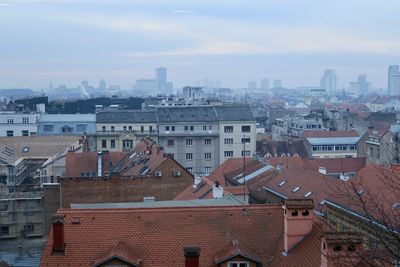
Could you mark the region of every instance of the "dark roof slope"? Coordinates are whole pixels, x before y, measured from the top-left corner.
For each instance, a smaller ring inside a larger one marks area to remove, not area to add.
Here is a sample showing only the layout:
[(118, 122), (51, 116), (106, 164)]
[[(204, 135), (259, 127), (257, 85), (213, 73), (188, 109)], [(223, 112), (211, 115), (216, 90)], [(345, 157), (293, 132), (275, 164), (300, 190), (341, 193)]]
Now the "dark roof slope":
[(226, 105), (222, 106), (215, 106), (215, 109), (218, 117), (220, 121), (255, 121), (255, 119), (253, 115), (249, 106), (245, 105)]
[(208, 122), (214, 122), (218, 120), (218, 118), (213, 106), (193, 106), (189, 107), (163, 107), (157, 108), (157, 113), (159, 122), (180, 122), (178, 121), (187, 122), (197, 122), (195, 121), (203, 122), (207, 121)]

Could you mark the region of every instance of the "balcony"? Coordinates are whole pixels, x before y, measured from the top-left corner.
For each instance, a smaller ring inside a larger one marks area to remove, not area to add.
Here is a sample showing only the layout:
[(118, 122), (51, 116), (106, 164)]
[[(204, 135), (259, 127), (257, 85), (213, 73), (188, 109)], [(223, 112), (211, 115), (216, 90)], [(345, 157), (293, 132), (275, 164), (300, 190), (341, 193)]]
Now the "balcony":
[(219, 136), (219, 132), (218, 130), (214, 130), (196, 131), (167, 131), (163, 130), (165, 131), (159, 131), (159, 135), (160, 137), (177, 136), (182, 136), (187, 137), (191, 136), (196, 137), (196, 136), (200, 137), (207, 136)]

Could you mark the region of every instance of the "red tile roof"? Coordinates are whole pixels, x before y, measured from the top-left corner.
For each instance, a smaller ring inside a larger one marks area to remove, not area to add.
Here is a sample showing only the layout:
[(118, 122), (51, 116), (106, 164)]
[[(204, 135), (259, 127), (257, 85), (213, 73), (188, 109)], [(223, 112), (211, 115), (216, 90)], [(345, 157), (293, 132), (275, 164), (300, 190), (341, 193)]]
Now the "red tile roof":
[(134, 265), (139, 265), (142, 260), (140, 256), (136, 255), (135, 251), (131, 248), (125, 242), (121, 241), (118, 244), (110, 250), (99, 258), (95, 260), (93, 265), (96, 267), (107, 262), (112, 259), (117, 258)]
[(304, 137), (309, 138), (322, 138), (341, 137), (358, 137), (359, 135), (356, 131), (352, 130), (350, 131), (305, 131), (304, 133)]
[[(102, 258), (112, 248), (118, 245), (119, 241), (124, 241), (137, 255), (143, 259), (143, 266), (161, 267), (170, 266), (184, 266), (184, 260), (183, 247), (194, 245), (201, 248), (200, 257), (200, 266), (215, 266), (215, 256), (236, 239), (245, 249), (241, 252), (254, 258), (259, 258), (262, 263), (268, 266), (273, 255), (282, 251), (283, 225), (283, 211), (281, 205), (257, 205), (245, 207), (247, 211), (243, 212), (243, 206), (225, 207), (192, 207), (176, 208), (80, 210), (61, 209), (57, 212), (64, 215), (65, 243), (65, 255), (51, 254), (53, 239), (49, 237), (41, 262), (41, 266), (92, 266), (95, 261)], [(80, 218), (80, 224), (71, 223), (73, 218)]]
[(219, 264), (235, 257), (240, 256), (250, 259), (258, 263), (262, 263), (262, 262), (261, 258), (257, 254), (241, 244), (237, 240), (233, 240), (233, 241), (229, 243), (229, 245), (215, 255), (215, 263)]

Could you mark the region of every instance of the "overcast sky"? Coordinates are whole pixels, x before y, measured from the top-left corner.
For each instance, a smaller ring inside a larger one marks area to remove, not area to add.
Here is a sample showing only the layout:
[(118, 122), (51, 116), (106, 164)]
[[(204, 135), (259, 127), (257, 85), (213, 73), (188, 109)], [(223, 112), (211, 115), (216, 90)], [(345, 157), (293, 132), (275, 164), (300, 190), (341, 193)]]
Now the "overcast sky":
[(285, 86), (319, 85), (320, 76), (325, 68), (335, 68), (339, 77), (339, 85), (347, 87), (350, 80), (355, 80), (358, 74), (365, 73), (374, 87), (386, 87), (388, 64), (400, 62), (400, 0), (259, 0), (244, 1), (232, 0), (73, 0), (0, 0), (0, 87), (46, 87), (51, 80), (55, 84), (78, 85), (84, 79), (95, 85), (102, 77), (110, 84), (119, 84), (129, 88), (139, 78), (153, 78), (155, 67), (162, 66), (168, 68), (168, 78), (178, 86), (193, 84), (206, 78), (221, 81), (222, 86), (245, 87), (250, 80), (271, 79), (281, 78)]

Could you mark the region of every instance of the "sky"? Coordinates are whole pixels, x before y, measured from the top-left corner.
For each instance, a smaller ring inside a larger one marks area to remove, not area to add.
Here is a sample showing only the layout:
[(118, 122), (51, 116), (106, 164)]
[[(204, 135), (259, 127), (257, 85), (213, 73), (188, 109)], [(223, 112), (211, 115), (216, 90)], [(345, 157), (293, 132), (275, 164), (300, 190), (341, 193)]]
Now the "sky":
[(259, 85), (262, 78), (283, 80), (283, 85), (288, 87), (307, 86), (318, 86), (323, 70), (330, 67), (337, 71), (339, 87), (348, 87), (349, 81), (356, 81), (358, 74), (365, 74), (375, 88), (387, 88), (387, 69), (389, 64), (400, 63), (400, 34), (399, 0), (317, 0), (255, 0), (249, 1), (227, 0), (0, 0), (0, 88), (12, 88), (23, 87), (40, 88), (47, 87), (49, 83), (77, 86), (85, 79), (95, 86), (103, 78), (110, 84), (118, 84), (129, 89), (137, 79), (154, 77), (154, 68), (161, 66), (168, 68), (168, 80), (173, 81), (176, 87), (195, 84), (207, 79), (220, 81), (222, 86), (238, 88), (247, 86), (249, 80), (256, 80)]

